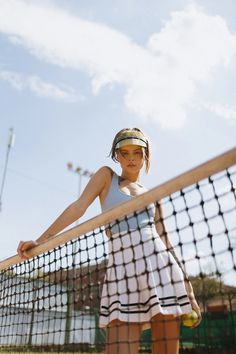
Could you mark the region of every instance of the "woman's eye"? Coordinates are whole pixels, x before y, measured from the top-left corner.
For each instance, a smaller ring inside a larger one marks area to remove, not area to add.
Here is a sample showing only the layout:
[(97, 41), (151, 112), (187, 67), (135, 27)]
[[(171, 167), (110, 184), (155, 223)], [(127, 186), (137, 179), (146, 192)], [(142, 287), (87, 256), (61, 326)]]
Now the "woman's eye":
[(127, 152), (121, 152), (122, 157), (128, 158), (126, 157), (130, 156), (135, 156), (139, 157), (142, 156), (142, 151), (135, 151), (131, 153)]

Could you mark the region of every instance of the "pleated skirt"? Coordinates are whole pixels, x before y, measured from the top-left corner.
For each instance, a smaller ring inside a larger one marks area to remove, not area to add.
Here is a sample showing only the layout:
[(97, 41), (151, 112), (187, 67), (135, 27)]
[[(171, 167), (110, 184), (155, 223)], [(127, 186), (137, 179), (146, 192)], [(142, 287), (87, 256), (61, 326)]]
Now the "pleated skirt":
[(104, 327), (108, 326), (111, 321), (118, 320), (125, 322), (130, 322), (141, 323), (143, 329), (149, 328), (153, 317), (159, 313), (166, 315), (180, 315), (188, 313), (192, 310), (188, 296), (185, 289), (183, 272), (172, 255), (168, 250), (157, 233), (155, 227), (146, 227), (140, 230), (115, 234), (109, 238), (109, 257), (101, 298), (99, 326)]

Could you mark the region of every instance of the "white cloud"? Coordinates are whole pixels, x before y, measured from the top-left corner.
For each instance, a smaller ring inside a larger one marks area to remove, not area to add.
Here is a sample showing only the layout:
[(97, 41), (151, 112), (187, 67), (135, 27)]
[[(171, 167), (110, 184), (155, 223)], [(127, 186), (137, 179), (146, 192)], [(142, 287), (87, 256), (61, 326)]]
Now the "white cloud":
[(126, 87), (124, 101), (128, 109), (146, 120), (158, 121), (163, 127), (172, 128), (177, 128), (182, 126), (187, 117), (188, 110), (198, 87), (209, 79), (217, 67), (229, 65), (236, 51), (236, 38), (229, 30), (224, 20), (219, 16), (211, 16), (206, 14), (199, 8), (192, 6), (180, 11), (172, 13), (169, 20), (165, 22), (160, 32), (151, 35), (146, 48), (141, 47), (136, 44), (127, 36), (102, 24), (86, 21), (53, 6), (38, 5), (32, 2), (20, 0), (0, 0), (0, 32), (6, 33), (13, 42), (22, 45), (37, 57), (60, 66), (86, 71), (91, 79), (93, 92), (98, 94), (100, 89), (106, 85), (114, 84), (120, 84)]
[(25, 76), (21, 74), (15, 72), (5, 71), (0, 71), (0, 79), (7, 82), (14, 88), (19, 91), (22, 91), (27, 89), (33, 92), (38, 96), (51, 98), (68, 102), (75, 102), (82, 99), (82, 96), (81, 96), (73, 90), (69, 88), (61, 88), (50, 83), (44, 81), (37, 76)]
[(201, 107), (223, 118), (232, 122), (232, 123), (236, 123), (236, 105), (223, 104), (217, 103), (206, 102), (202, 102), (199, 106), (201, 109)]

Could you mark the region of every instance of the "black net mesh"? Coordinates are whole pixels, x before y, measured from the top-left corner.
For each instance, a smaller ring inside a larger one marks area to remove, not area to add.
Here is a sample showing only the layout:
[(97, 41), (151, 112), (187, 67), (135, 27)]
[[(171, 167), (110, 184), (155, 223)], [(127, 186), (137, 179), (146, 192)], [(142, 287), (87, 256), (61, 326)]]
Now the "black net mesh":
[[(0, 342), (1, 350), (7, 352), (21, 351), (26, 352), (40, 351), (45, 352), (71, 352), (82, 353), (97, 352), (118, 353), (150, 352), (160, 348), (160, 353), (172, 354), (168, 342), (175, 341), (178, 331), (173, 327), (180, 328), (180, 347), (182, 352), (205, 353), (235, 353), (236, 341), (236, 167), (232, 166), (228, 169), (202, 180), (159, 201), (154, 200), (140, 211), (132, 210), (126, 217), (116, 220), (112, 220), (106, 225), (32, 259), (2, 270), (0, 276)], [(181, 315), (191, 311), (191, 304), (184, 284), (190, 280), (203, 317), (201, 324), (196, 329), (191, 329), (181, 324)], [(167, 236), (171, 243), (166, 246)], [(155, 209), (159, 210), (154, 219)]]

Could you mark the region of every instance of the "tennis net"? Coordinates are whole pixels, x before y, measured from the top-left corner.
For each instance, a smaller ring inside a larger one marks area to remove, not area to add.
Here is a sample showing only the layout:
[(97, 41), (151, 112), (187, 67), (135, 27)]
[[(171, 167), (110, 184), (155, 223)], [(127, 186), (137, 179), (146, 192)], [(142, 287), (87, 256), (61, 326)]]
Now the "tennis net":
[[(109, 336), (103, 329), (109, 322), (118, 318), (123, 322), (142, 323), (142, 329), (148, 328), (149, 318), (161, 311), (166, 314), (171, 313), (179, 314), (189, 312), (188, 301), (181, 287), (186, 279), (190, 279), (204, 318), (197, 329), (181, 328), (181, 350), (206, 350), (221, 350), (226, 353), (234, 352), (236, 344), (236, 149), (235, 148), (163, 184), (97, 216), (75, 227), (52, 238), (31, 250), (29, 261), (22, 261), (17, 255), (0, 262), (0, 350), (4, 352), (26, 351), (59, 352), (104, 352)], [(148, 352), (155, 341), (167, 341), (166, 333), (157, 340), (148, 330), (141, 333), (141, 338), (137, 345), (140, 351)], [(176, 253), (167, 252), (162, 240), (166, 239), (167, 234)], [(160, 211), (160, 205), (163, 212), (153, 214), (154, 207)], [(160, 238), (154, 229), (157, 225)], [(127, 341), (132, 341), (127, 333)]]

